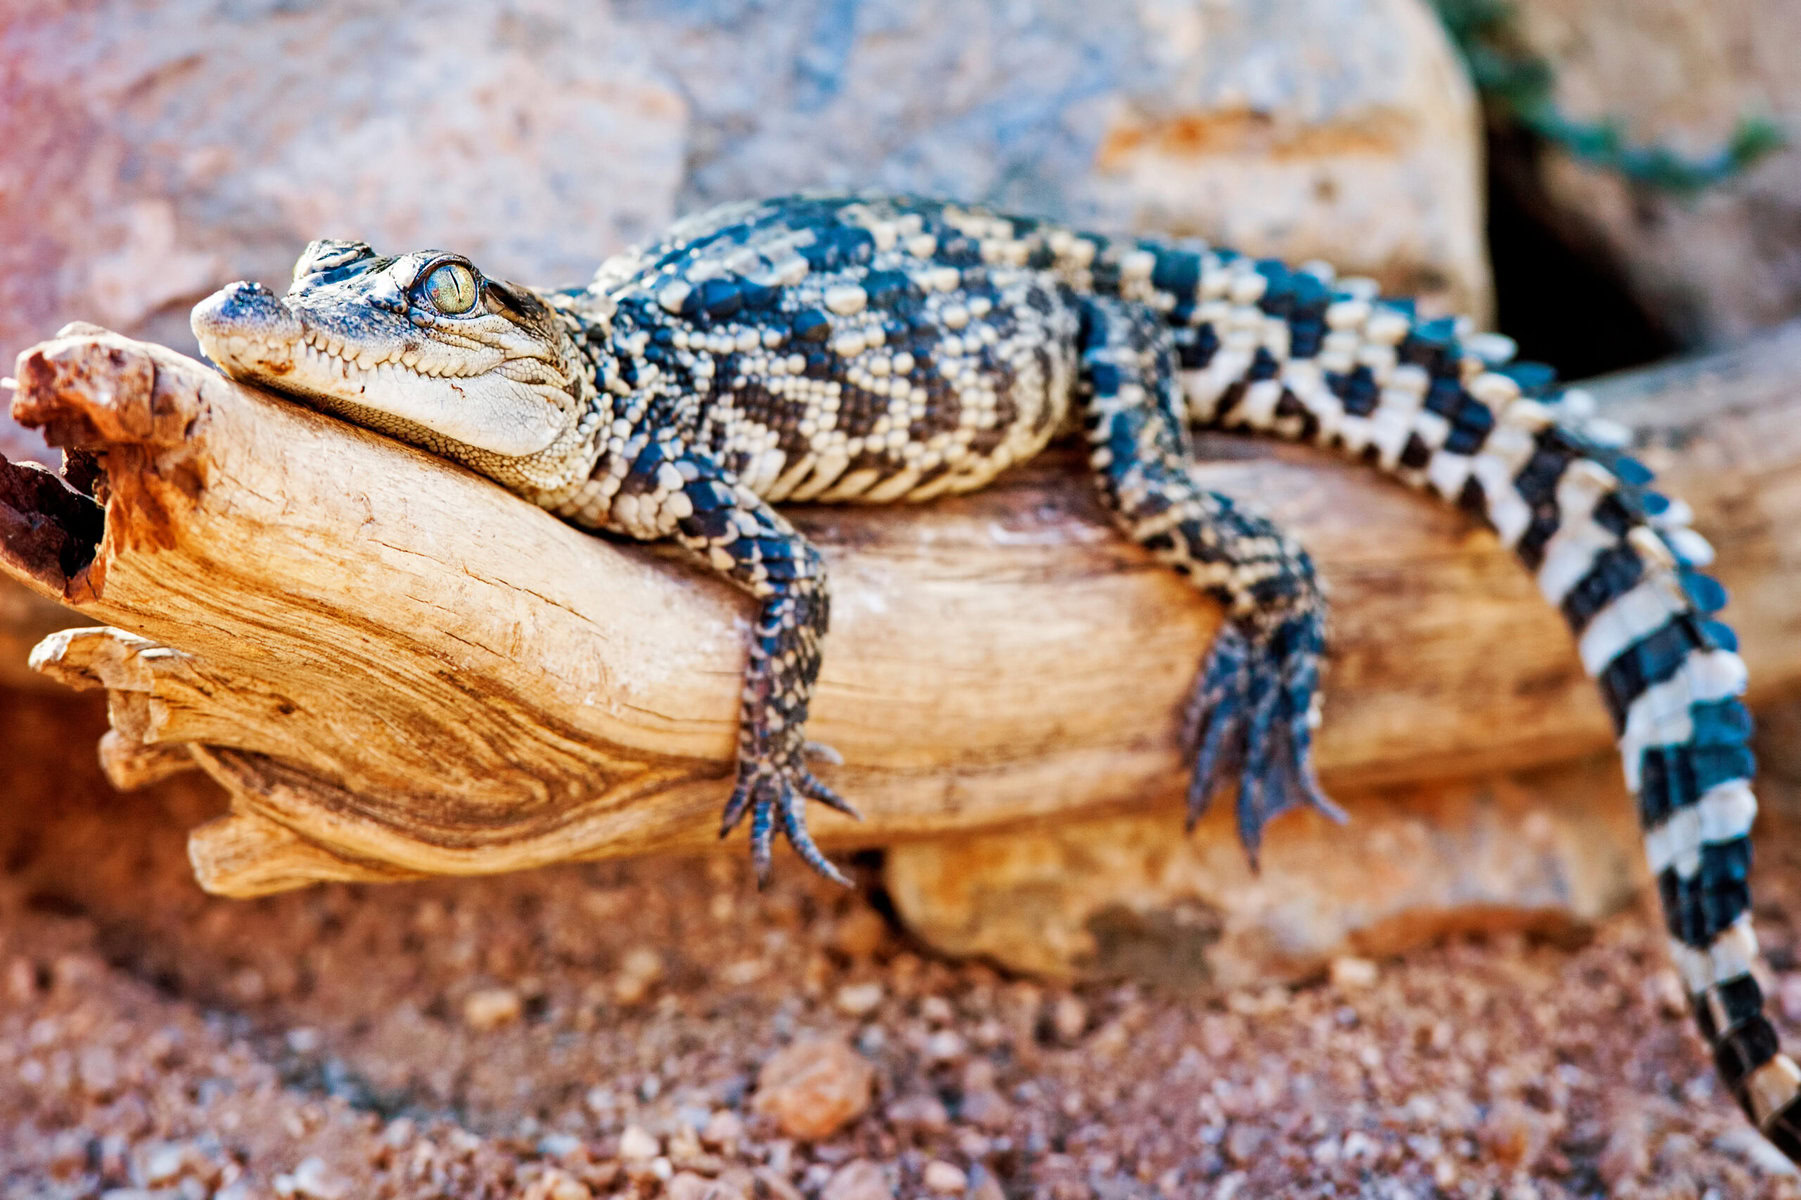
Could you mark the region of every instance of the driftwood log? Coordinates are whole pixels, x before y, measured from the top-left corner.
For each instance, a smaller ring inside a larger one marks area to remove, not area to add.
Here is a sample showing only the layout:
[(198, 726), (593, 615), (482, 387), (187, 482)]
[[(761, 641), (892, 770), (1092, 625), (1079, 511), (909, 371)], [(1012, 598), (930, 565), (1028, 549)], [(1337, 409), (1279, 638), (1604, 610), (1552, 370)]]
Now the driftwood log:
[[(85, 325), (20, 356), (13, 414), (70, 454), (65, 474), (104, 511), (31, 466), (0, 465), (0, 569), (106, 627), (61, 632), (39, 644), (32, 665), (60, 681), (108, 689), (112, 729), (101, 748), (111, 778), (126, 787), (196, 764), (226, 787), (230, 813), (193, 831), (190, 857), (208, 890), (245, 896), (321, 880), (496, 872), (558, 861), (708, 845), (726, 792), (747, 626), (745, 600), (663, 552), (591, 538), (445, 462), (226, 380), (194, 360)], [(1054, 452), (979, 494), (912, 509), (811, 508), (795, 518), (826, 550), (834, 585), (834, 623), (810, 732), (846, 759), (826, 777), (864, 811), (861, 825), (815, 810), (821, 842), (847, 846), (1155, 804), (1173, 810), (1182, 787), (1176, 714), (1219, 616), (1214, 607), (1110, 531), (1070, 455)], [(1608, 723), (1562, 626), (1510, 555), (1460, 514), (1318, 452), (1209, 435), (1198, 469), (1208, 485), (1258, 502), (1311, 545), (1333, 592), (1333, 647), (1319, 755), (1328, 788), (1426, 778), (1575, 757), (1608, 744)], [(1729, 354), (1599, 385), (1602, 412), (1638, 430), (1641, 451), (1715, 542), (1758, 695), (1801, 678), (1801, 392), (1801, 327)]]

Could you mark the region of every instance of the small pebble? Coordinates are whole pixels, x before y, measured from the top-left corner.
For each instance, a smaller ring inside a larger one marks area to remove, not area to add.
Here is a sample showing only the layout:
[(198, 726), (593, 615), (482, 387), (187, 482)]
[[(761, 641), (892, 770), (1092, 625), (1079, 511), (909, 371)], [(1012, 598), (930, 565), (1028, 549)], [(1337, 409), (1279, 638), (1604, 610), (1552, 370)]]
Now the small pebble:
[(54, 1135), (50, 1142), (46, 1165), (52, 1178), (62, 1179), (75, 1175), (87, 1166), (90, 1137), (82, 1130), (65, 1130)]
[(583, 1146), (582, 1140), (574, 1135), (563, 1133), (550, 1133), (539, 1138), (536, 1149), (539, 1153), (551, 1157), (565, 1157), (581, 1150)]
[(745, 1127), (742, 1118), (728, 1110), (722, 1109), (711, 1113), (699, 1134), (702, 1143), (715, 1149), (730, 1150), (744, 1137)]
[(1342, 956), (1332, 960), (1329, 969), (1329, 979), (1332, 986), (1341, 991), (1357, 990), (1367, 988), (1375, 984), (1378, 978), (1378, 968), (1376, 963), (1368, 959), (1351, 956)]
[(1065, 995), (1058, 998), (1053, 1007), (1051, 1020), (1052, 1028), (1059, 1040), (1068, 1043), (1076, 1041), (1086, 1029), (1088, 1018), (1087, 1008), (1080, 999), (1072, 995)]
[(1268, 1131), (1258, 1125), (1242, 1122), (1233, 1124), (1225, 1139), (1224, 1148), (1227, 1155), (1236, 1165), (1250, 1166), (1256, 1159), (1268, 1139)]
[[(968, 1194), (971, 1200), (1007, 1200), (999, 1182), (994, 1175), (978, 1163), (970, 1169)], [(1162, 1190), (1172, 1195), (1177, 1184), (1172, 1183), (1170, 1187)]]
[(612, 998), (619, 1006), (630, 1008), (643, 1004), (649, 997), (653, 985), (652, 981), (641, 977), (627, 975), (616, 978), (612, 985)]
[(943, 1103), (935, 1096), (923, 1093), (916, 1093), (893, 1101), (885, 1107), (885, 1116), (889, 1123), (898, 1129), (918, 1131), (928, 1133), (942, 1133), (950, 1127), (949, 1113)]
[(753, 1109), (760, 1114), (772, 1117), (785, 1135), (810, 1142), (825, 1139), (861, 1115), (870, 1105), (874, 1074), (872, 1066), (841, 1038), (811, 1038), (798, 1041), (774, 1054), (760, 1069)]
[(771, 1167), (765, 1166), (754, 1171), (756, 1194), (761, 1200), (766, 1197), (770, 1200), (804, 1200), (803, 1194), (782, 1174)]
[(522, 1194), (521, 1200), (592, 1200), (592, 1193), (588, 1186), (571, 1174), (558, 1168), (551, 1168), (538, 1177)]
[(621, 961), (620, 970), (624, 974), (651, 979), (661, 978), (666, 971), (663, 955), (655, 948), (647, 945), (639, 945), (626, 952)]
[(619, 972), (612, 982), (612, 994), (614, 1001), (624, 1007), (633, 1007), (644, 1003), (649, 997), (655, 985), (664, 976), (665, 966), (662, 956), (650, 946), (639, 946), (627, 952), (621, 962)]
[(16, 1002), (22, 1005), (36, 998), (37, 992), (37, 969), (31, 961), (23, 957), (15, 957), (9, 962), (6, 974), (6, 984), (9, 995)]
[(1240, 1040), (1236, 1024), (1231, 1018), (1217, 1014), (1212, 1014), (1202, 1019), (1200, 1030), (1200, 1042), (1202, 1050), (1211, 1058), (1222, 1059), (1229, 1055)]
[(967, 1044), (962, 1035), (950, 1030), (941, 1030), (931, 1035), (926, 1041), (925, 1050), (926, 1057), (933, 1062), (953, 1062), (963, 1058), (967, 1052)]
[(1496, 1159), (1510, 1166), (1525, 1166), (1537, 1159), (1543, 1124), (1532, 1111), (1516, 1100), (1503, 1100), (1492, 1106), (1479, 1131), (1480, 1141)]
[(881, 1005), (885, 995), (885, 989), (880, 982), (872, 982), (842, 985), (834, 995), (834, 1006), (845, 1015), (859, 1017), (869, 1015)]
[(1645, 979), (1645, 986), (1663, 1014), (1672, 1017), (1686, 1016), (1689, 1010), (1689, 1002), (1685, 988), (1676, 972), (1668, 969), (1659, 969), (1651, 972)]
[(119, 1085), (117, 1058), (109, 1047), (99, 1046), (82, 1050), (77, 1059), (77, 1074), (84, 1092), (95, 1099), (104, 1099), (112, 1095)]
[(1012, 1122), (1012, 1106), (997, 1092), (989, 1087), (965, 1092), (959, 1108), (959, 1117), (964, 1122), (992, 1132), (1004, 1132)]
[(642, 1127), (637, 1125), (628, 1125), (620, 1139), (619, 1152), (621, 1157), (629, 1160), (646, 1161), (657, 1157), (662, 1151), (661, 1141)]
[(518, 992), (508, 987), (482, 988), (470, 993), (463, 1002), (462, 1013), (465, 1024), (479, 1032), (491, 1031), (518, 1020), (523, 1010), (522, 1000)]
[(183, 1173), (186, 1154), (184, 1147), (175, 1143), (162, 1143), (150, 1147), (143, 1156), (142, 1163), (141, 1181), (148, 1186), (154, 1187), (173, 1182)]
[(1748, 1125), (1729, 1128), (1713, 1141), (1714, 1148), (1742, 1157), (1763, 1174), (1771, 1176), (1795, 1176), (1801, 1173), (1801, 1168), (1791, 1161), (1766, 1138)]
[(895, 1192), (889, 1185), (882, 1169), (877, 1163), (864, 1159), (856, 1159), (842, 1166), (833, 1174), (820, 1193), (820, 1200), (895, 1200)]
[(683, 1171), (670, 1178), (665, 1186), (665, 1196), (670, 1200), (746, 1200), (744, 1192), (733, 1184), (721, 1180), (711, 1179), (693, 1172)]
[(1641, 1114), (1625, 1113), (1617, 1119), (1596, 1162), (1597, 1172), (1608, 1187), (1610, 1193), (1617, 1193), (1627, 1184), (1643, 1179), (1651, 1169), (1651, 1156), (1646, 1123)]
[(867, 906), (851, 910), (838, 920), (832, 932), (832, 944), (841, 953), (853, 959), (865, 959), (874, 954), (887, 936), (889, 926), (881, 915)]
[(352, 1191), (352, 1180), (330, 1167), (320, 1157), (312, 1156), (303, 1160), (294, 1170), (291, 1175), (292, 1194), (311, 1200), (347, 1200)]
[(932, 1160), (926, 1164), (922, 1172), (922, 1181), (928, 1190), (941, 1195), (959, 1195), (965, 1192), (968, 1186), (968, 1177), (963, 1170), (948, 1162), (941, 1160)]

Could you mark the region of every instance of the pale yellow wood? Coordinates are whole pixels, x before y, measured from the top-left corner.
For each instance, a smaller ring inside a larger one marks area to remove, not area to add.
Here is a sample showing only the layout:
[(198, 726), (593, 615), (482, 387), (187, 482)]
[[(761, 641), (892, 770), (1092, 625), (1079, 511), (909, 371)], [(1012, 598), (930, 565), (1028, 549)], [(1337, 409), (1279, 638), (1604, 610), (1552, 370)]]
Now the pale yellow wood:
[(104, 773), (113, 786), (121, 790), (134, 790), (196, 768), (197, 764), (190, 743), (144, 743), (130, 738), (116, 729), (109, 729), (102, 737), (99, 744), (100, 761)]
[[(261, 891), (307, 879), (504, 871), (557, 860), (709, 845), (727, 788), (749, 602), (665, 553), (596, 539), (437, 459), (241, 386), (174, 352), (85, 328), (23, 354), (14, 411), (99, 474), (106, 533), (92, 564), (71, 573), (6, 541), (0, 568), (112, 629), (59, 634), (38, 651), (43, 670), (109, 691), (115, 733), (137, 746), (196, 746), (201, 765), (228, 785), (234, 809), (285, 830), (267, 871), (255, 865), (255, 821), (196, 836), (203, 880), (223, 892)], [(1173, 805), (1182, 785), (1175, 717), (1219, 614), (1109, 528), (1070, 454), (1054, 453), (976, 495), (911, 509), (799, 509), (795, 519), (826, 549), (835, 614), (810, 732), (846, 758), (826, 776), (867, 815), (863, 826), (817, 810), (822, 841), (840, 846), (1150, 804)], [(1560, 623), (1515, 561), (1461, 514), (1316, 451), (1207, 436), (1200, 473), (1208, 485), (1258, 502), (1311, 545), (1331, 586), (1335, 614), (1321, 759), (1328, 787), (1426, 777), (1573, 756), (1607, 744), (1607, 722)], [(1707, 413), (1655, 371), (1604, 389), (1660, 443), (1682, 444), (1668, 483), (1695, 503), (1701, 528), (1717, 540), (1756, 687), (1766, 692), (1801, 677), (1801, 629), (1788, 582), (1801, 573), (1801, 399), (1789, 383), (1801, 367), (1801, 334), (1793, 331), (1709, 367), (1727, 401)]]
[(244, 897), (268, 894), (327, 880), (392, 881), (418, 876), (377, 862), (346, 860), (299, 836), (286, 827), (252, 811), (238, 809), (196, 827), (189, 835), (189, 859), (199, 884), (216, 894)]

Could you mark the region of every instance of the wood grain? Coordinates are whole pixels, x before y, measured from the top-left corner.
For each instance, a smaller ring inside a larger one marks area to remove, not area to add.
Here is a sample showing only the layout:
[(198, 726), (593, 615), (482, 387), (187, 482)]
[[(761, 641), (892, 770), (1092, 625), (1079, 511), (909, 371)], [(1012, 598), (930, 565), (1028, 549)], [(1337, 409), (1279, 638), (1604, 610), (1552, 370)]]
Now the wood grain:
[[(67, 450), (105, 503), (105, 532), (86, 567), (13, 530), (70, 523), (82, 503), (13, 487), (0, 510), (0, 570), (108, 628), (56, 633), (33, 653), (37, 668), (71, 685), (107, 687), (113, 726), (104, 758), (121, 784), (156, 777), (191, 760), (227, 787), (233, 814), (195, 831), (191, 850), (204, 886), (247, 895), (318, 879), (507, 871), (562, 859), (706, 846), (727, 790), (748, 601), (661, 551), (588, 537), (456, 467), (223, 378), (201, 363), (91, 327), (76, 327), (20, 356), (15, 416)], [(810, 732), (846, 758), (826, 777), (865, 812), (862, 825), (817, 811), (820, 840), (840, 847), (1175, 801), (1182, 785), (1175, 716), (1219, 613), (1111, 531), (1069, 453), (1053, 453), (977, 495), (910, 509), (801, 508), (796, 521), (826, 549), (835, 614)], [(1577, 756), (1607, 744), (1607, 722), (1560, 623), (1510, 556), (1459, 513), (1316, 451), (1206, 436), (1198, 469), (1207, 485), (1254, 501), (1299, 532), (1323, 566), (1336, 613), (1320, 757), (1328, 787), (1426, 778)], [(1608, 415), (1627, 415), (1716, 544), (1757, 690), (1765, 694), (1801, 678), (1801, 536), (1801, 329), (1792, 329), (1727, 356), (1608, 381), (1596, 388)]]

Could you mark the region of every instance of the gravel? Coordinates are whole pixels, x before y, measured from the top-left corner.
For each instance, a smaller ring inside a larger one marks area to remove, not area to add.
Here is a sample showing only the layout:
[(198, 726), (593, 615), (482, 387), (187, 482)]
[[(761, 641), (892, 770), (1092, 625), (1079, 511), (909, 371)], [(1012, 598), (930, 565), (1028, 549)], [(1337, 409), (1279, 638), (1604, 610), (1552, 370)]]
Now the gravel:
[[(1694, 1037), (1649, 907), (1608, 920), (1578, 945), (1507, 938), (1453, 941), (1392, 961), (1345, 960), (1316, 982), (1197, 1000), (1127, 984), (1063, 988), (931, 957), (884, 919), (868, 860), (857, 863), (863, 891), (842, 893), (785, 861), (776, 886), (759, 895), (736, 853), (705, 860), (575, 865), (516, 876), (384, 886), (331, 886), (249, 902), (205, 898), (188, 879), (182, 832), (217, 809), (208, 784), (182, 779), (134, 796), (113, 796), (86, 765), (17, 753), (0, 770), (0, 1068), (0, 1197), (238, 1200), (409, 1197), (878, 1200), (883, 1197), (1693, 1197), (1801, 1197), (1801, 1181), (1743, 1126)], [(1801, 834), (1794, 791), (1769, 782), (1760, 845), (1760, 915), (1776, 968), (1777, 1021), (1801, 1007), (1801, 938), (1783, 913), (1801, 913)], [(61, 755), (100, 732), (94, 705), (0, 697), (0, 729)]]

